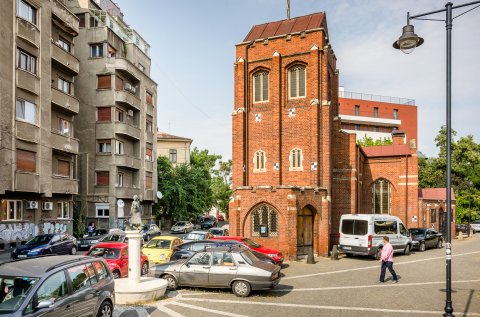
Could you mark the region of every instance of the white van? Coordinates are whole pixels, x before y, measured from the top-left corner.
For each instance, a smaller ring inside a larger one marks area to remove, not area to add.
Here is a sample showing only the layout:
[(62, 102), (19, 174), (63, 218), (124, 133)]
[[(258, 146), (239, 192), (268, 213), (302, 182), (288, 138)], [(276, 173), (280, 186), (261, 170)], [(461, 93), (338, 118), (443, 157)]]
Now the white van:
[(393, 247), (395, 253), (401, 252), (408, 255), (412, 247), (412, 242), (410, 234), (400, 219), (395, 216), (375, 214), (347, 214), (341, 216), (339, 232), (339, 251), (346, 253), (348, 255), (352, 254), (361, 255), (371, 255), (378, 259), (380, 255), (380, 250), (383, 245), (383, 237), (388, 236), (389, 240)]

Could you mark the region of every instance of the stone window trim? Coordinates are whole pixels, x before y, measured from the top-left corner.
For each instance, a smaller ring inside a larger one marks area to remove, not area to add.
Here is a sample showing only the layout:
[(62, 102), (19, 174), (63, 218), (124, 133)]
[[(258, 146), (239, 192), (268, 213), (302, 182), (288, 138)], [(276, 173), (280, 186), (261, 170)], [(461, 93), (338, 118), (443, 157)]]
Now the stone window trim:
[(266, 163), (267, 161), (265, 151), (261, 150), (257, 150), (254, 154), (253, 161), (253, 172), (255, 173), (266, 172)]
[(21, 221), (23, 220), (23, 216), (24, 206), (23, 200), (14, 200), (8, 199), (6, 200), (2, 199), (0, 204), (1, 208), (1, 217), (0, 219), (3, 221)]
[(57, 219), (70, 219), (70, 201), (60, 201), (58, 202), (57, 203)]
[(295, 148), (290, 151), (289, 160), (290, 164), (289, 168), (289, 171), (303, 171), (303, 152), (300, 148)]
[(288, 68), (287, 74), (288, 100), (302, 99), (306, 98), (307, 92), (307, 70), (306, 65), (302, 64), (296, 64)]
[(277, 211), (273, 207), (266, 203), (262, 203), (254, 208), (250, 214), (252, 227), (251, 228), (251, 237), (260, 237), (260, 225), (268, 225), (268, 237), (278, 237), (278, 221), (279, 215)]
[(96, 214), (96, 218), (109, 218), (109, 205), (107, 204), (96, 204), (95, 206)]
[(269, 73), (267, 70), (262, 69), (255, 72), (252, 76), (252, 80), (253, 88), (252, 86), (253, 96), (253, 104), (264, 103), (269, 101), (269, 88), (270, 85), (269, 78), (270, 80)]

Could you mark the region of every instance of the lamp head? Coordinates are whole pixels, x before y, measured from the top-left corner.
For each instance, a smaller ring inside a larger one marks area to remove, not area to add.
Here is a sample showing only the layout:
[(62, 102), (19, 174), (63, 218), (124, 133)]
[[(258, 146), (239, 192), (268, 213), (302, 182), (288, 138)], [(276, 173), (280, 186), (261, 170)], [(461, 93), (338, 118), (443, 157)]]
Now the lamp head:
[(395, 49), (399, 49), (403, 52), (407, 54), (411, 53), (416, 47), (422, 45), (424, 41), (425, 40), (414, 33), (414, 26), (409, 24), (408, 24), (403, 27), (403, 32), (399, 39), (392, 44)]

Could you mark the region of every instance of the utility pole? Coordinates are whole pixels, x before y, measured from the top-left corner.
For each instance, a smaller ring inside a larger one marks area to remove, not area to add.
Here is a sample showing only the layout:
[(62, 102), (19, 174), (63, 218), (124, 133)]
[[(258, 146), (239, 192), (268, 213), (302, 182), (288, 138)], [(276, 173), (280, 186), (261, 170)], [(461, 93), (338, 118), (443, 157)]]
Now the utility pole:
[(290, 0), (287, 0), (287, 19), (290, 19)]

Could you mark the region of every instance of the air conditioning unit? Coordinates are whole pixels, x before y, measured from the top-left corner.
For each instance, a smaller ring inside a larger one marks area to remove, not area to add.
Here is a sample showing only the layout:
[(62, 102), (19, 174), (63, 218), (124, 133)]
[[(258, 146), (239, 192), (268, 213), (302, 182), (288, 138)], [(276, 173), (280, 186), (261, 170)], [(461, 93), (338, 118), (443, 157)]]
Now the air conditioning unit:
[(133, 110), (128, 110), (128, 116), (133, 116), (134, 112), (133, 114)]
[(42, 206), (42, 210), (53, 210), (53, 202), (43, 202)]
[(38, 202), (36, 201), (27, 201), (27, 204), (26, 209), (37, 209), (38, 207)]
[(136, 92), (136, 88), (131, 84), (127, 82), (127, 83), (124, 84), (124, 89), (132, 93), (135, 93)]

